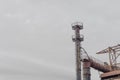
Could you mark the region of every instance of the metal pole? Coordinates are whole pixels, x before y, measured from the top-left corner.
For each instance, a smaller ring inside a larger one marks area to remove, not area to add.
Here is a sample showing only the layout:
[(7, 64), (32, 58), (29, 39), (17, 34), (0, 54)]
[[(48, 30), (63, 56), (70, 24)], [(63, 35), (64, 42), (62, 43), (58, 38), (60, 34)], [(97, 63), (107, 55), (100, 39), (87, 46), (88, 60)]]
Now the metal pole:
[(75, 36), (73, 38), (74, 43), (75, 41), (76, 54), (76, 70), (77, 80), (81, 80), (81, 49), (80, 51), (81, 47), (81, 43), (80, 45), (81, 41), (83, 41), (83, 39), (84, 38), (80, 37), (80, 30), (83, 29), (83, 25), (80, 23), (81, 24), (75, 23), (77, 24), (72, 25), (73, 30), (75, 30)]
[[(77, 80), (81, 80), (81, 60), (80, 62), (81, 58), (80, 54), (81, 56), (80, 51), (80, 47), (81, 47), (79, 39), (78, 41), (77, 39), (75, 43), (76, 51), (76, 66), (77, 76)], [(76, 38), (79, 38), (80, 37), (79, 30), (78, 28), (75, 30)]]

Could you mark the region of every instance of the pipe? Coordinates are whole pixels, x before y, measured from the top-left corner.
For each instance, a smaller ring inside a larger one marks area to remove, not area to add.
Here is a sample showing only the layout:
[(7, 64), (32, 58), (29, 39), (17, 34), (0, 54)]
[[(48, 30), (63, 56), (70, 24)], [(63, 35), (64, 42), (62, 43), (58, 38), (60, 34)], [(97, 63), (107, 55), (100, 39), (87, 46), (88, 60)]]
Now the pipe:
[(104, 63), (106, 62), (101, 62), (101, 61), (95, 58), (90, 56), (89, 58), (86, 56), (82, 56), (82, 62), (89, 61), (90, 63), (90, 67), (91, 67), (99, 71), (103, 72), (107, 72), (111, 71), (110, 68), (110, 66), (106, 64)]

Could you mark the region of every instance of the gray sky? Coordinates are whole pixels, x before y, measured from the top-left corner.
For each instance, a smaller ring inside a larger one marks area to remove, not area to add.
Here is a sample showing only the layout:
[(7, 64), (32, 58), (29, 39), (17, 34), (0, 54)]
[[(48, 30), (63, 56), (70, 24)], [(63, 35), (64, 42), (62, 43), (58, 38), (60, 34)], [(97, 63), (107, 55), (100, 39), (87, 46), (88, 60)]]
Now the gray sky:
[[(75, 57), (74, 44), (71, 39), (71, 36), (75, 33), (72, 31), (71, 24), (74, 22), (78, 21), (82, 21), (84, 24), (84, 29), (81, 33), (85, 35), (85, 40), (82, 44), (89, 54), (101, 60), (106, 60), (104, 56), (94, 54), (97, 52), (109, 46), (115, 45), (119, 43), (120, 43), (119, 31), (120, 29), (119, 24), (120, 26), (120, 14), (119, 5), (120, 1), (118, 0), (0, 0), (0, 79), (3, 80), (75, 80), (76, 76), (75, 69)], [(92, 69), (92, 79), (94, 80), (99, 79), (99, 77), (98, 72)]]

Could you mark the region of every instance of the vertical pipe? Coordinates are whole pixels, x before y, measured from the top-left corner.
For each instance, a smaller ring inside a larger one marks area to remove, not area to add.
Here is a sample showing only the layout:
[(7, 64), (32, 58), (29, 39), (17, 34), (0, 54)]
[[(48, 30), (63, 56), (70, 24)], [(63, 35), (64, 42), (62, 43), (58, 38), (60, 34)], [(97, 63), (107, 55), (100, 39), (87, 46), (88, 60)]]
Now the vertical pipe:
[(76, 70), (77, 80), (81, 80), (81, 44), (80, 44), (83, 40), (82, 36), (81, 38), (80, 35), (80, 30), (83, 29), (83, 24), (82, 23), (80, 24), (77, 23), (77, 24), (72, 25), (72, 29), (75, 30), (75, 37), (73, 39), (74, 43), (75, 41), (76, 54)]
[(80, 62), (81, 59), (81, 55), (80, 57), (81, 53), (80, 55), (81, 51), (80, 53), (81, 44), (80, 46), (80, 42), (79, 38), (80, 40), (80, 35), (79, 28), (78, 28), (75, 30), (76, 40), (75, 44), (76, 48), (76, 70), (77, 74), (76, 72), (77, 76), (77, 80), (81, 80), (81, 60)]
[(91, 77), (90, 70), (90, 62), (88, 61), (84, 61), (83, 64), (83, 80), (91, 80), (91, 78), (90, 75)]

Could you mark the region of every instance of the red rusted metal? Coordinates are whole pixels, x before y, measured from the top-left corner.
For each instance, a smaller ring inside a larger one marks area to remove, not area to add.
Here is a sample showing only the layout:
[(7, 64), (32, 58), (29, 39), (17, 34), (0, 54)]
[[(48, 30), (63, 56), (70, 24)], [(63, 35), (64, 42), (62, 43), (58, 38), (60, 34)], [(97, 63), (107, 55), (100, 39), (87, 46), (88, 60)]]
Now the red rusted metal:
[(109, 61), (111, 70), (117, 70), (118, 68), (117, 63), (117, 59), (120, 55), (120, 44), (118, 44), (118, 45), (110, 47), (107, 48), (99, 52), (96, 53), (99, 54), (104, 54), (108, 53), (109, 55)]
[(85, 56), (82, 60), (83, 62), (88, 61), (90, 62), (90, 67), (91, 67), (99, 71), (103, 72), (107, 72), (111, 71), (110, 68), (110, 66), (105, 64), (103, 63), (105, 62), (101, 62), (96, 59), (92, 57), (86, 58)]
[(109, 72), (110, 70), (110, 66), (108, 65), (104, 65), (96, 62), (92, 60), (90, 60), (91, 64), (91, 67), (99, 71), (104, 72)]
[(112, 71), (105, 73), (101, 74), (100, 78), (101, 76), (101, 79), (105, 79), (116, 78), (117, 77), (118, 79), (118, 76), (120, 80), (120, 70), (114, 70), (116, 71)]

